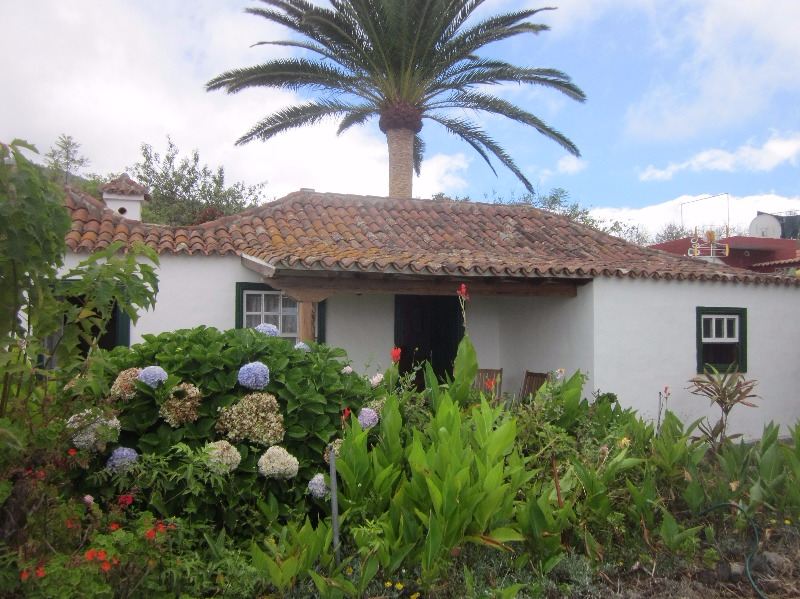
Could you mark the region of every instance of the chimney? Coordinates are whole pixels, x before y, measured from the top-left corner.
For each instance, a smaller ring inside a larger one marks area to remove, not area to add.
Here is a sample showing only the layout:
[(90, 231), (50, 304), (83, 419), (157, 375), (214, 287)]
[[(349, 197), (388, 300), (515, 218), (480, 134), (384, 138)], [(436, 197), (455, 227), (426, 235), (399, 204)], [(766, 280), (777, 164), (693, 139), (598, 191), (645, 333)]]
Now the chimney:
[(144, 201), (150, 199), (147, 189), (134, 181), (125, 173), (109, 182), (101, 186), (102, 198), (107, 207), (111, 210), (130, 220), (141, 220), (141, 206)]

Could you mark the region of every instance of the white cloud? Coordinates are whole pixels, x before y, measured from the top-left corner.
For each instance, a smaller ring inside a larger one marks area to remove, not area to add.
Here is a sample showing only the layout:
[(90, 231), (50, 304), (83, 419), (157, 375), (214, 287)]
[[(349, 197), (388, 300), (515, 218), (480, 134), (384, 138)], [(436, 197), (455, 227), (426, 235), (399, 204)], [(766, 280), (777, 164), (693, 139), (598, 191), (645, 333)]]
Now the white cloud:
[(795, 133), (782, 137), (775, 134), (760, 147), (749, 144), (741, 146), (732, 152), (720, 149), (708, 149), (696, 154), (684, 162), (676, 163), (671, 163), (662, 170), (650, 164), (639, 176), (640, 181), (659, 181), (670, 180), (678, 172), (687, 170), (695, 172), (706, 171), (717, 171), (734, 172), (743, 170), (748, 171), (770, 171), (779, 166), (788, 163), (795, 166), (800, 155), (800, 133)]
[[(288, 53), (286, 49), (273, 46), (249, 47), (257, 41), (287, 38), (283, 28), (241, 11), (251, 2), (223, 3), (212, 0), (199, 0), (190, 3), (128, 2), (121, 0), (85, 0), (76, 4), (42, 0), (35, 2), (0, 2), (0, 20), (5, 26), (0, 41), (0, 55), (4, 56), (3, 92), (0, 96), (0, 139), (25, 138), (46, 152), (60, 133), (71, 134), (82, 146), (82, 151), (92, 162), (88, 170), (99, 173), (118, 172), (139, 160), (142, 141), (163, 152), (168, 134), (184, 154), (197, 147), (203, 161), (213, 166), (223, 165), (230, 181), (266, 182), (265, 194), (276, 197), (305, 186), (319, 190), (384, 195), (388, 192), (388, 158), (385, 138), (374, 125), (354, 129), (337, 138), (333, 122), (287, 133), (265, 143), (257, 141), (238, 148), (234, 141), (266, 115), (299, 99), (293, 92), (268, 89), (251, 89), (232, 96), (222, 92), (206, 93), (204, 83), (227, 69), (245, 66)], [(438, 155), (426, 161), (414, 195), (436, 191), (452, 191), (462, 188), (463, 156)]]
[(800, 21), (800, 3), (793, 0), (771, 0), (768, 8), (762, 3), (749, 0), (718, 0), (671, 2), (660, 0), (660, 6), (667, 9), (669, 5), (680, 8), (680, 18), (650, 20), (657, 32), (653, 48), (669, 59), (679, 56), (685, 56), (677, 67), (672, 63), (659, 72), (650, 73), (655, 82), (646, 94), (629, 108), (627, 115), (627, 131), (634, 136), (650, 140), (690, 138), (702, 132), (744, 122), (765, 109), (779, 93), (800, 90), (800, 80), (795, 76), (796, 66), (800, 61), (800, 37), (796, 35), (796, 23)]
[(686, 195), (664, 202), (637, 208), (597, 208), (590, 210), (593, 216), (602, 220), (639, 224), (652, 235), (659, 231), (668, 223), (682, 224), (689, 229), (697, 228), (701, 230), (727, 225), (729, 213), (731, 229), (746, 229), (758, 211), (776, 213), (791, 211), (800, 211), (800, 196), (789, 197), (772, 194), (761, 194), (737, 197), (733, 195), (724, 194), (713, 197), (706, 195)]
[[(437, 154), (423, 161), (420, 176), (415, 178), (413, 184), (413, 197), (428, 198), (438, 192), (448, 191), (453, 192), (461, 191), (467, 188), (467, 182), (464, 176), (471, 161), (462, 153), (453, 155)], [(388, 177), (388, 165), (384, 170), (384, 176)]]
[(554, 169), (548, 168), (535, 169), (538, 174), (539, 183), (544, 183), (556, 174), (567, 175), (573, 175), (582, 171), (588, 166), (588, 162), (572, 155), (568, 154), (561, 157), (557, 162)]
[(582, 171), (587, 167), (587, 162), (575, 156), (569, 154), (564, 156), (557, 162), (556, 169), (558, 173), (572, 175)]

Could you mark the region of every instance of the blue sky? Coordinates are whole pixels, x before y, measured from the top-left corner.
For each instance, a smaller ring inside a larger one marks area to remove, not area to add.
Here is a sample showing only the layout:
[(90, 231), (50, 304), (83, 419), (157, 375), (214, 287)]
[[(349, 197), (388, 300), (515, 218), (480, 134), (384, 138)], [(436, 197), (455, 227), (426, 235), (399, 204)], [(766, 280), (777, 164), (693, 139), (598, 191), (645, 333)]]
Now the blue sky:
[[(800, 20), (800, 1), (772, 0), (768, 5), (750, 0), (564, 0), (540, 18), (553, 29), (538, 36), (525, 36), (490, 47), (490, 53), (522, 65), (553, 67), (567, 72), (589, 97), (582, 105), (550, 90), (513, 86), (496, 90), (501, 96), (526, 108), (569, 136), (582, 150), (581, 160), (570, 159), (557, 145), (532, 131), (501, 119), (479, 117), (542, 192), (560, 186), (604, 218), (622, 218), (655, 229), (665, 222), (678, 220), (680, 203), (724, 192), (726, 196), (684, 207), (688, 225), (718, 223), (730, 203), (736, 223), (746, 224), (758, 209), (770, 211), (800, 209), (800, 76), (800, 37), (794, 32)], [(197, 147), (206, 163), (223, 164), (231, 178), (266, 183), (269, 195), (277, 197), (304, 186), (323, 191), (386, 194), (386, 144), (375, 123), (336, 138), (332, 123), (241, 148), (232, 142), (266, 113), (302, 99), (292, 92), (256, 89), (233, 96), (205, 93), (203, 83), (225, 69), (250, 64), (287, 50), (249, 47), (258, 40), (285, 38), (280, 28), (241, 11), (257, 2), (200, 0), (195, 3), (115, 0), (72, 3), (43, 1), (0, 4), (0, 21), (10, 25), (0, 42), (8, 84), (0, 98), (0, 138), (25, 137), (45, 151), (63, 131), (80, 141), (95, 173), (119, 172), (137, 160), (142, 141), (162, 149), (169, 134), (185, 152)], [(429, 150), (421, 179), (415, 182), (415, 195), (426, 197), (437, 191), (479, 198), (522, 194), (524, 188), (499, 164), (497, 178), (470, 148), (428, 123), (423, 130)], [(542, 5), (525, 0), (487, 0), (484, 14)]]

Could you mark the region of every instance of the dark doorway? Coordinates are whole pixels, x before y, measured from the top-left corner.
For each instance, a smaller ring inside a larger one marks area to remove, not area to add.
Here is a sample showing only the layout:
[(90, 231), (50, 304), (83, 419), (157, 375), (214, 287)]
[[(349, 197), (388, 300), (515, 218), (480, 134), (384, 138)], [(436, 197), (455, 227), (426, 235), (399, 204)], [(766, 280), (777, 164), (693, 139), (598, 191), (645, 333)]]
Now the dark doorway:
[[(414, 366), (426, 360), (430, 362), (437, 377), (441, 380), (447, 376), (451, 377), (458, 345), (464, 333), (463, 320), (458, 299), (454, 296), (436, 296), (396, 295), (395, 300), (395, 345), (401, 348), (400, 373), (404, 374), (412, 370)], [(417, 376), (417, 385), (421, 388), (424, 383), (423, 374), (420, 370)]]

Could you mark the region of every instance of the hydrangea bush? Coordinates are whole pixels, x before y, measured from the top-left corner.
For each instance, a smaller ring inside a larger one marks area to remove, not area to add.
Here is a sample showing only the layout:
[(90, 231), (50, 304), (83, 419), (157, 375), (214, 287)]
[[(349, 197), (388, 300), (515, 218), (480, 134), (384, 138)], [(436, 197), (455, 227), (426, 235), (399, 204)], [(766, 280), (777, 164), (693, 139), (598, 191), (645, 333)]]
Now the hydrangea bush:
[[(349, 375), (344, 351), (315, 343), (308, 351), (296, 351), (290, 341), (253, 328), (221, 332), (213, 328), (199, 328), (145, 336), (144, 341), (130, 348), (118, 348), (105, 354), (105, 365), (89, 373), (105, 381), (105, 390), (115, 386), (115, 392), (96, 397), (96, 401), (115, 396), (121, 430), (118, 443), (139, 453), (138, 465), (119, 475), (117, 493), (127, 493), (130, 488), (141, 488), (142, 508), (165, 515), (186, 517), (186, 500), (163, 500), (192, 490), (192, 518), (222, 522), (232, 534), (241, 535), (259, 520), (258, 501), (274, 506), (275, 514), (294, 509), (304, 511), (312, 496), (305, 483), (326, 467), (322, 458), (328, 444), (341, 434), (343, 409), (350, 408), (355, 416), (367, 402), (377, 398), (367, 379)], [(181, 443), (197, 454), (196, 465), (207, 465), (175, 480), (171, 491), (158, 485), (156, 470), (180, 472), (187, 468), (172, 450)], [(111, 460), (109, 471), (103, 467), (110, 455), (101, 456), (100, 470), (117, 476), (117, 459)], [(99, 498), (105, 489), (100, 481), (84, 490)], [(190, 482), (203, 471), (216, 482)], [(158, 364), (158, 376), (147, 374), (147, 366)]]

